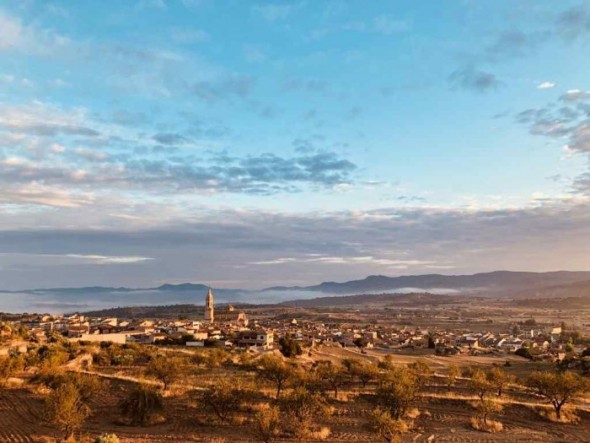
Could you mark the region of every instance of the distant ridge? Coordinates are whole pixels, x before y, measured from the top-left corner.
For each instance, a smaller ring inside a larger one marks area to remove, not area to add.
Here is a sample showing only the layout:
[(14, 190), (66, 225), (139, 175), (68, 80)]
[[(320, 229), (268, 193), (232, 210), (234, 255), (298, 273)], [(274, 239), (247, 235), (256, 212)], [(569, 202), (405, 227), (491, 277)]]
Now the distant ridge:
[[(494, 295), (508, 291), (513, 292), (571, 284), (579, 282), (590, 281), (590, 271), (519, 272), (507, 271), (495, 271), (468, 275), (455, 275), (429, 274), (392, 277), (381, 275), (372, 275), (363, 279), (344, 282), (326, 282), (310, 286), (277, 286), (259, 290), (212, 288), (216, 293), (238, 298), (245, 295), (268, 292), (286, 292), (293, 291), (316, 292), (339, 295), (363, 294), (389, 291), (408, 292), (455, 293), (461, 292), (474, 293), (488, 292)], [(169, 293), (204, 292), (210, 287), (202, 283), (187, 283), (173, 284), (167, 283), (156, 287), (146, 288), (106, 287), (96, 286), (73, 288), (46, 288), (9, 291), (0, 291), (0, 293), (20, 293), (41, 294), (52, 293), (64, 295), (114, 293), (162, 292)]]
[(544, 273), (530, 272), (495, 271), (486, 273), (479, 273), (471, 275), (452, 275), (432, 274), (391, 277), (380, 275), (373, 275), (361, 280), (354, 280), (342, 283), (332, 282), (325, 282), (318, 285), (302, 287), (301, 286), (289, 287), (280, 286), (265, 289), (265, 291), (308, 291), (332, 294), (349, 294), (398, 290), (407, 288), (409, 292), (432, 292), (432, 290), (452, 290), (466, 292), (481, 292), (485, 291), (493, 293), (543, 287), (573, 283), (590, 279), (590, 271), (575, 272), (569, 271), (542, 272)]

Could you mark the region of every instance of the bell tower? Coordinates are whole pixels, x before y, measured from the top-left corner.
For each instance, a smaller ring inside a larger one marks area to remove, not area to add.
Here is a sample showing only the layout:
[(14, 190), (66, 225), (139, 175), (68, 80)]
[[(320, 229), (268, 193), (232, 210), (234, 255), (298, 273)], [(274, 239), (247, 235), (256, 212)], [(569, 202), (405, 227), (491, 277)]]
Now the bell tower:
[(214, 301), (213, 294), (211, 288), (209, 288), (206, 297), (205, 303), (204, 320), (209, 322), (212, 323), (214, 322)]

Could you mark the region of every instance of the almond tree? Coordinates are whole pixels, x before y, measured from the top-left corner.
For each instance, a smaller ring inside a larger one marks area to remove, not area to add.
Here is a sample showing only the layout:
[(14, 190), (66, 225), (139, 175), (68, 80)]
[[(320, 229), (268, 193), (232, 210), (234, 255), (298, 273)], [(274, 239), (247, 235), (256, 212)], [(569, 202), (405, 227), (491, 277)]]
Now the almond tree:
[(83, 424), (90, 414), (91, 410), (85, 402), (77, 387), (72, 383), (64, 383), (56, 389), (52, 391), (46, 399), (44, 412), (46, 420), (55, 425), (64, 432), (64, 438), (67, 442), (73, 439), (75, 432), (80, 429)]
[(558, 420), (561, 419), (561, 411), (563, 406), (574, 397), (579, 394), (587, 392), (589, 387), (588, 381), (576, 374), (570, 371), (560, 373), (542, 372), (536, 371), (527, 379), (527, 385), (537, 391), (537, 393), (547, 399), (554, 409)]
[(293, 368), (282, 360), (282, 358), (274, 355), (265, 355), (260, 361), (260, 368), (258, 372), (259, 377), (272, 383), (274, 383), (276, 390), (275, 398), (278, 399), (285, 384), (293, 375)]

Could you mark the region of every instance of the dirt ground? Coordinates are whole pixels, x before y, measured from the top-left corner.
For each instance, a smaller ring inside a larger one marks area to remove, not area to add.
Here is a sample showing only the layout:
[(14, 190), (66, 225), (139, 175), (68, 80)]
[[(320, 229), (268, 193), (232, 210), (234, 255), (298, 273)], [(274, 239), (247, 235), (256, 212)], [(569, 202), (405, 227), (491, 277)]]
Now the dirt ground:
[[(471, 429), (469, 421), (475, 410), (469, 405), (469, 392), (460, 382), (451, 397), (442, 386), (436, 386), (436, 379), (416, 405), (421, 415), (415, 419), (413, 431), (404, 436), (404, 442), (569, 442), (590, 442), (590, 412), (586, 408), (577, 412), (581, 422), (574, 424), (556, 424), (543, 419), (526, 400), (516, 392), (508, 394), (514, 402), (508, 402), (502, 415), (495, 417), (504, 424), (504, 431), (494, 434), (479, 432)], [(167, 397), (167, 419), (165, 423), (146, 428), (117, 425), (119, 417), (117, 406), (130, 382), (122, 380), (111, 380), (109, 389), (95, 399), (91, 405), (93, 414), (84, 427), (83, 434), (91, 438), (105, 432), (117, 434), (122, 442), (136, 443), (193, 442), (238, 443), (255, 442), (250, 424), (232, 425), (220, 424), (205, 413), (186, 396)], [(60, 436), (55, 430), (42, 423), (42, 396), (24, 388), (0, 389), (0, 442), (15, 443), (30, 443), (52, 441), (47, 438)], [(378, 442), (378, 438), (367, 426), (367, 415), (373, 406), (361, 393), (354, 401), (342, 401), (347, 397), (352, 397), (359, 393), (360, 388), (343, 392), (339, 400), (330, 400), (335, 413), (322, 421), (322, 425), (328, 426), (332, 432), (327, 442)], [(280, 439), (283, 443), (294, 440)]]

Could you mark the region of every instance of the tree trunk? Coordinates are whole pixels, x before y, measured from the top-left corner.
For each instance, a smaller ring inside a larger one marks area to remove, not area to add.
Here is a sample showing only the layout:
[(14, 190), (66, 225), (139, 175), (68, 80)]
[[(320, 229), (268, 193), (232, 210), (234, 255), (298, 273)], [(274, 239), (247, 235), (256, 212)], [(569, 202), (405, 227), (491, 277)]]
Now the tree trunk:
[(560, 420), (561, 420), (561, 409), (563, 404), (562, 403), (558, 403), (554, 405), (555, 410), (557, 419)]

